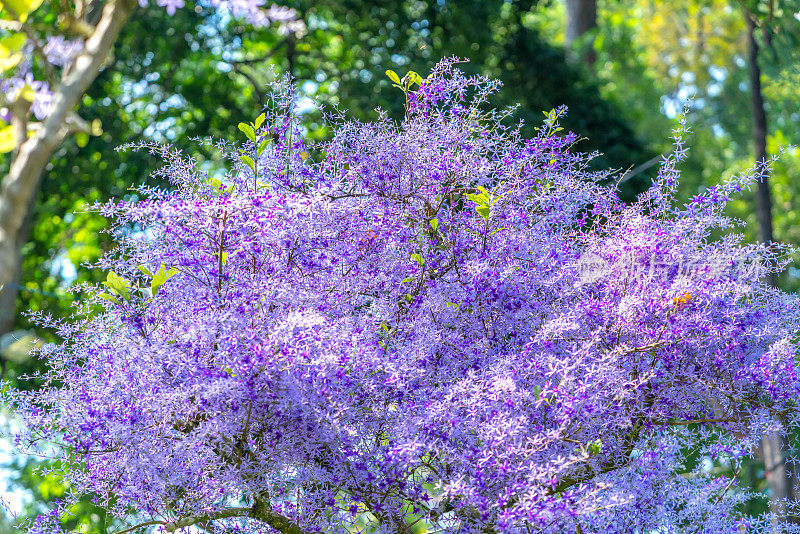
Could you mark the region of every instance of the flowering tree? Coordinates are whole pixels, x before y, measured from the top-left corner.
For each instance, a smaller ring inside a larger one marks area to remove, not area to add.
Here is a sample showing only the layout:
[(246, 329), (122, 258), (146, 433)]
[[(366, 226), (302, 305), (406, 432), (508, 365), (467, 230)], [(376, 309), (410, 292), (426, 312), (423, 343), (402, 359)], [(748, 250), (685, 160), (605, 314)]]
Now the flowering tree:
[[(247, 139), (241, 146), (218, 145), (232, 165), (229, 173), (212, 174), (168, 147), (148, 146), (168, 161), (160, 173), (176, 186), (175, 192), (143, 187), (141, 202), (114, 202), (97, 207), (114, 222), (120, 246), (98, 264), (109, 276), (72, 324), (49, 322), (65, 341), (39, 351), (49, 364), (41, 391), (9, 391), (6, 398), (26, 423), (15, 442), (32, 453), (55, 457), (75, 496), (90, 494), (120, 520), (116, 531), (172, 532), (193, 526), (212, 532), (527, 532), (739, 532), (771, 529), (768, 518), (748, 519), (737, 514), (736, 505), (751, 495), (707, 467), (714, 462), (736, 469), (764, 432), (796, 427), (798, 301), (759, 280), (783, 266), (781, 248), (742, 244), (734, 234), (713, 240), (709, 232), (731, 226), (721, 212), (730, 196), (758, 180), (766, 166), (710, 189), (683, 207), (675, 206), (676, 166), (686, 153), (679, 137), (651, 189), (628, 207), (603, 180), (609, 174), (586, 171), (588, 157), (568, 150), (577, 137), (557, 127), (561, 109), (550, 112), (536, 139), (525, 139), (485, 102), (498, 82), (463, 76), (446, 60), (429, 77), (388, 75), (407, 95), (407, 116), (399, 126), (386, 118), (369, 124), (334, 119), (332, 140), (316, 147), (304, 143), (290, 85), (278, 85), (264, 114), (240, 128)], [(32, 532), (57, 532), (58, 510), (27, 525)]]

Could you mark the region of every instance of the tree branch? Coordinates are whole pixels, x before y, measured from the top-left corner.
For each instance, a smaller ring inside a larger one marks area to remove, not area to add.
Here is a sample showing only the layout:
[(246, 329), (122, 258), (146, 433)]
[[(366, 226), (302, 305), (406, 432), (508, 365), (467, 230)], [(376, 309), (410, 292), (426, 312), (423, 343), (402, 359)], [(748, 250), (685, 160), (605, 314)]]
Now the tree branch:
[(154, 520), (141, 523), (123, 530), (115, 532), (114, 534), (125, 534), (129, 532), (132, 532), (140, 528), (147, 526), (162, 524), (166, 523), (163, 521), (157, 520)]
[(695, 424), (700, 424), (707, 423), (705, 424), (731, 422), (739, 422), (741, 419), (730, 417), (724, 418), (713, 418), (690, 420), (656, 421), (650, 421), (650, 423), (655, 425), (676, 426)]
[(204, 515), (190, 516), (170, 522), (158, 521), (152, 521), (115, 534), (121, 534), (142, 526), (156, 524), (163, 524), (166, 531), (171, 532), (201, 523), (207, 523), (222, 519), (241, 517), (247, 517), (261, 521), (267, 524), (283, 534), (310, 534), (288, 518), (280, 514), (274, 512), (268, 502), (260, 498), (256, 498), (252, 507), (234, 507), (228, 508)]
[(173, 532), (179, 529), (191, 526), (197, 523), (206, 522), (227, 518), (238, 517), (247, 517), (251, 516), (252, 508), (240, 507), (232, 507), (214, 513), (201, 516), (191, 516), (177, 520), (173, 522), (161, 522), (164, 526), (165, 530), (169, 532)]

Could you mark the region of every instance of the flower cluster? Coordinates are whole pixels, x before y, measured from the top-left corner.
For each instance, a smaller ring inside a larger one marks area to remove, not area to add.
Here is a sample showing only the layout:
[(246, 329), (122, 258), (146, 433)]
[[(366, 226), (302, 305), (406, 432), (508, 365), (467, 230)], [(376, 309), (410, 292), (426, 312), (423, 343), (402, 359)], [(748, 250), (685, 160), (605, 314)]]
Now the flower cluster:
[[(408, 116), (398, 125), (386, 117), (369, 124), (331, 118), (332, 139), (318, 146), (304, 141), (289, 84), (278, 85), (266, 112), (240, 128), (248, 140), (240, 146), (219, 145), (232, 170), (216, 173), (168, 147), (147, 147), (168, 160), (161, 172), (176, 190), (142, 189), (140, 202), (111, 202), (97, 207), (114, 222), (119, 246), (98, 264), (109, 276), (73, 323), (56, 323), (40, 317), (65, 340), (39, 351), (50, 364), (39, 392), (11, 391), (6, 398), (27, 423), (15, 442), (27, 452), (60, 456), (59, 469), (76, 495), (91, 494), (125, 524), (170, 533), (196, 524), (210, 532), (453, 532), (576, 533), (682, 532), (731, 533), (772, 526), (740, 515), (736, 505), (750, 496), (732, 478), (707, 469), (714, 461), (735, 471), (763, 432), (796, 427), (798, 301), (759, 280), (782, 265), (773, 248), (740, 244), (736, 237), (710, 239), (711, 230), (728, 225), (718, 201), (706, 196), (683, 208), (672, 201), (680, 154), (668, 157), (653, 187), (631, 206), (620, 201), (606, 174), (587, 171), (587, 157), (570, 150), (577, 137), (557, 126), (562, 109), (550, 112), (535, 139), (526, 139), (485, 103), (497, 82), (465, 76), (445, 60), (426, 79), (406, 84)], [(602, 276), (587, 281), (580, 266), (588, 255), (611, 267)], [(758, 258), (758, 272), (743, 274), (738, 264)], [(31, 528), (50, 533), (56, 528), (40, 517)], [(648, 277), (631, 275), (630, 264), (646, 265)], [(756, 175), (735, 182), (746, 188)]]

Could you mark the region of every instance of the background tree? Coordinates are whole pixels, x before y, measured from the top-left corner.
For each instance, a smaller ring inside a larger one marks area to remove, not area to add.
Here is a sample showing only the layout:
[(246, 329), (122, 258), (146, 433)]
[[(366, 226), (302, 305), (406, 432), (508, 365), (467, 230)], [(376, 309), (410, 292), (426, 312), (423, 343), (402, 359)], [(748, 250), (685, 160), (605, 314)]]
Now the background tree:
[[(583, 37), (590, 31), (597, 27), (597, 9), (596, 0), (565, 0), (566, 8), (566, 16), (565, 43), (570, 46)], [(584, 62), (590, 66), (594, 64), (596, 57), (591, 41), (587, 45), (583, 43), (586, 49), (581, 55)]]

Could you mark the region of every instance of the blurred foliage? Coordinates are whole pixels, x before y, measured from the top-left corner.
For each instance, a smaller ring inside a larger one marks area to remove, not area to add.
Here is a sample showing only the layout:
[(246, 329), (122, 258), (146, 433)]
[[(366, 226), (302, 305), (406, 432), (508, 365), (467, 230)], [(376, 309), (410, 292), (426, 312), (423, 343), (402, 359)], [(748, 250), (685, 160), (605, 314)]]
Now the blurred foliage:
[[(541, 121), (541, 111), (567, 104), (569, 112), (563, 126), (585, 137), (576, 148), (586, 152), (602, 152), (593, 162), (597, 169), (624, 168), (644, 162), (656, 155), (626, 119), (620, 106), (604, 98), (593, 76), (580, 65), (568, 61), (564, 50), (545, 41), (533, 23), (532, 13), (545, 9), (547, 2), (488, 0), (462, 0), (458, 2), (389, 0), (381, 1), (303, 1), (293, 3), (308, 22), (309, 34), (291, 47), (291, 59), (284, 54), (281, 66), (291, 67), (301, 86), (322, 99), (364, 119), (375, 117), (374, 108), (379, 107), (399, 119), (402, 115), (402, 102), (383, 73), (389, 67), (402, 75), (411, 69), (424, 75), (442, 57), (457, 57), (470, 61), (460, 66), (465, 72), (486, 75), (501, 80), (505, 85), (493, 103), (500, 106), (519, 104), (515, 119), (524, 121), (528, 136)], [(266, 53), (258, 47), (275, 46), (264, 39), (262, 31), (248, 31), (243, 34), (242, 56), (231, 61), (260, 85), (267, 80), (252, 62)], [(624, 193), (628, 199), (650, 183), (641, 176), (625, 184)]]
[[(25, 488), (28, 493), (28, 500), (24, 506), (23, 514), (29, 516), (46, 513), (62, 500), (69, 489), (57, 475), (47, 472), (47, 462), (31, 461), (18, 461), (11, 466), (14, 470), (14, 477), (11, 483)], [(83, 496), (76, 505), (72, 506), (61, 518), (62, 527), (67, 531), (81, 532), (95, 534), (105, 534), (113, 531), (104, 510), (94, 505), (91, 496)], [(9, 534), (20, 531), (5, 520), (0, 522), (0, 534)]]
[[(790, 146), (789, 140), (782, 131), (777, 131), (768, 138), (768, 153), (775, 154), (783, 151), (780, 158), (774, 166), (770, 181), (773, 198), (773, 213), (774, 237), (776, 241), (787, 243), (800, 247), (800, 150), (795, 146)], [(744, 224), (741, 229), (749, 241), (755, 241), (757, 237), (757, 223), (752, 208), (754, 202), (752, 191), (732, 202), (728, 211), (730, 215), (742, 220)], [(794, 263), (779, 277), (779, 284), (783, 290), (795, 292), (800, 291), (800, 254), (793, 254)], [(731, 172), (737, 172), (751, 165), (750, 159), (744, 157), (731, 164)]]

